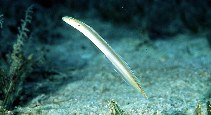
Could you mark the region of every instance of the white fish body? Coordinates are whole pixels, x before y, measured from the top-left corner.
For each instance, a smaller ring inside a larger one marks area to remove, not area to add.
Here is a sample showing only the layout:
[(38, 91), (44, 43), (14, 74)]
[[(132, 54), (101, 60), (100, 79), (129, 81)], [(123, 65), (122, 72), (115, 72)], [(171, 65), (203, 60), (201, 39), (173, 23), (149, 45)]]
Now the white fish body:
[(146, 97), (147, 97), (144, 91), (138, 81), (136, 77), (132, 71), (126, 63), (126, 62), (122, 60), (120, 56), (116, 53), (115, 52), (103, 38), (92, 28), (86, 24), (78, 20), (71, 17), (66, 16), (62, 18), (63, 20), (64, 21), (82, 33), (96, 45), (105, 55), (111, 62), (115, 67), (118, 72), (123, 76), (126, 81), (138, 90)]

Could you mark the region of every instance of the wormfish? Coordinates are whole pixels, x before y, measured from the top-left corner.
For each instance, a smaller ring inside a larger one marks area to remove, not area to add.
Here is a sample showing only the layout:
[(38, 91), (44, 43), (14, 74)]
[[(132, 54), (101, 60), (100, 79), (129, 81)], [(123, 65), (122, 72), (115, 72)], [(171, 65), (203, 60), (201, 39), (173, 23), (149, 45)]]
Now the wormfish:
[(63, 19), (62, 20), (66, 22), (66, 23), (70, 25), (82, 33), (96, 45), (104, 54), (114, 66), (116, 69), (122, 76), (126, 81), (139, 91), (147, 98), (147, 96), (141, 86), (136, 77), (126, 62), (117, 54), (103, 38), (91, 27), (88, 25), (78, 20), (71, 17), (65, 16), (61, 18)]

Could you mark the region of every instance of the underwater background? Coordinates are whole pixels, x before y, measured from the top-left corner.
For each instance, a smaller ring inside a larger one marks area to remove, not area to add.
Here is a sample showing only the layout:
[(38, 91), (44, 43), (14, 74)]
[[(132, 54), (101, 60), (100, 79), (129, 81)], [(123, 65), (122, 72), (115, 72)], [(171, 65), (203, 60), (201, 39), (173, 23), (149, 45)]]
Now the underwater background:
[[(39, 115), (124, 115), (211, 115), (211, 6), (211, 1), (207, 0), (98, 0), (0, 0), (0, 115), (15, 114), (26, 115), (30, 114)], [(79, 20), (90, 26), (100, 34), (107, 42), (127, 63), (133, 71), (145, 92), (148, 97), (147, 99), (138, 91), (129, 84), (123, 80), (121, 75), (115, 71), (113, 66), (101, 51), (88, 39), (81, 33), (61, 20), (63, 16), (69, 16)]]

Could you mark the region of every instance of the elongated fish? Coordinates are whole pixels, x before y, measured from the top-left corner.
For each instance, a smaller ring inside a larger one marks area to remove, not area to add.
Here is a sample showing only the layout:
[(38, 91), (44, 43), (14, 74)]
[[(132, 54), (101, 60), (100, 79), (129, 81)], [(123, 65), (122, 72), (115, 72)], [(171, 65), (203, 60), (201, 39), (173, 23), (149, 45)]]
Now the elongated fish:
[(66, 16), (61, 19), (66, 22), (66, 23), (70, 25), (82, 33), (96, 45), (105, 55), (115, 67), (117, 71), (121, 74), (125, 80), (139, 91), (146, 97), (147, 97), (144, 91), (141, 86), (136, 77), (133, 73), (132, 71), (125, 61), (116, 53), (102, 37), (91, 27), (84, 23), (78, 20), (71, 17)]

